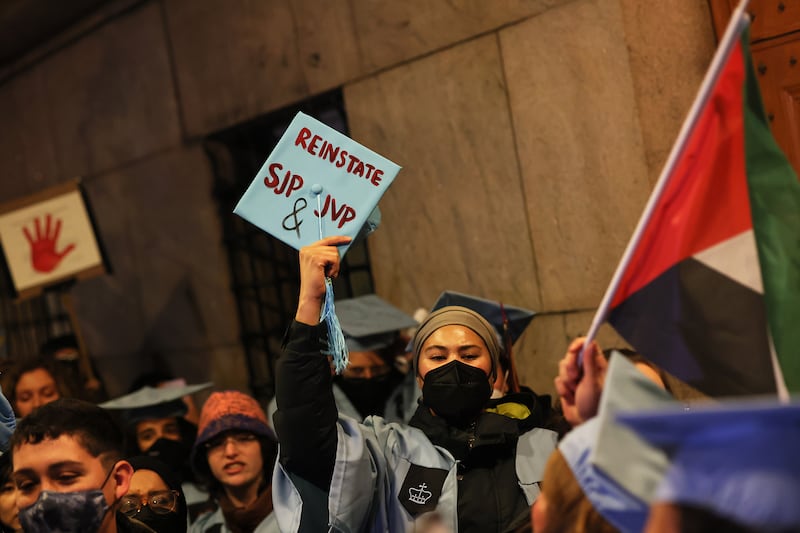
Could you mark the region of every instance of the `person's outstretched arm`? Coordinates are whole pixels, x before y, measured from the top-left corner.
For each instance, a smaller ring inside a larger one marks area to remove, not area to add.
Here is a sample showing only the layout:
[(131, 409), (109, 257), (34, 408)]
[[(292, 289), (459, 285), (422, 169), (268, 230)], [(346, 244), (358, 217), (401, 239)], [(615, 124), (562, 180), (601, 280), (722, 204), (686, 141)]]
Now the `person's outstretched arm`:
[(336, 246), (350, 242), (349, 237), (328, 237), (301, 249), (299, 253), (301, 282), (297, 312), (284, 341), (283, 352), (276, 365), (276, 394), (277, 410), (274, 421), (280, 444), (280, 461), (287, 472), (300, 477), (326, 491), (330, 484), (335, 459), (337, 440), (336, 423), (338, 416), (332, 390), (331, 368), (327, 356), (322, 353), (320, 339), (326, 335), (325, 325), (320, 323), (320, 312), (325, 296), (325, 278), (338, 276), (340, 260)]

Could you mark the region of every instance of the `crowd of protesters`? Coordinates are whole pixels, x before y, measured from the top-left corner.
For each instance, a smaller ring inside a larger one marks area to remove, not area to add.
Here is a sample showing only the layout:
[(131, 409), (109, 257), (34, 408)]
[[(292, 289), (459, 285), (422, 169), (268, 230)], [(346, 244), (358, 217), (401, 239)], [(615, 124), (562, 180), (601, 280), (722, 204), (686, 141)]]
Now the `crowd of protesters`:
[(52, 349), (5, 372), (0, 408), (0, 531), (117, 532), (426, 532), (430, 533), (557, 532), (800, 531), (800, 460), (794, 450), (800, 442), (800, 405), (768, 402), (711, 402), (688, 406), (670, 393), (671, 377), (628, 349), (602, 351), (596, 342), (575, 339), (553, 372), (558, 401), (520, 384), (511, 348), (534, 314), (521, 309), (519, 321), (501, 304), (464, 295), (438, 301), (427, 315), (414, 319), (374, 295), (337, 302), (351, 363), (341, 376), (333, 371), (325, 322), (321, 321), (327, 279), (338, 274), (340, 237), (329, 237), (300, 250), (301, 292), (276, 368), (276, 396), (265, 409), (243, 391), (213, 391), (198, 410), (194, 394), (214, 384), (178, 385), (169, 374), (141, 376), (126, 395), (109, 401), (102, 387), (86, 387), (75, 372), (65, 371), (74, 357), (55, 358)]

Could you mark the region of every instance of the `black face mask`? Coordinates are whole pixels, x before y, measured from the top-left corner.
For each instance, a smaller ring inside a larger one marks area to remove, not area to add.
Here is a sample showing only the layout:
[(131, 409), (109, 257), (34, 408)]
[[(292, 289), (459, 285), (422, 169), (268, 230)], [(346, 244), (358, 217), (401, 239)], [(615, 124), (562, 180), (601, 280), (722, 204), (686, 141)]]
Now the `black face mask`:
[(487, 376), (482, 369), (457, 361), (453, 361), (426, 373), (422, 389), (422, 402), (434, 411), (436, 415), (455, 425), (463, 425), (470, 422), (479, 415), (491, 396), (492, 388)]
[(386, 402), (398, 381), (397, 372), (393, 370), (384, 376), (372, 378), (341, 378), (337, 383), (358, 412), (364, 417), (371, 415), (383, 415)]
[(152, 529), (157, 533), (181, 533), (187, 531), (187, 522), (185, 512), (183, 517), (177, 512), (171, 512), (164, 514), (158, 514), (153, 512), (148, 506), (144, 506), (138, 513), (132, 516), (133, 519), (141, 521)]
[(190, 480), (191, 476), (188, 469), (188, 463), (191, 450), (191, 446), (183, 442), (164, 438), (158, 438), (143, 454), (153, 457), (170, 466), (175, 473), (179, 474), (181, 478), (181, 482)]

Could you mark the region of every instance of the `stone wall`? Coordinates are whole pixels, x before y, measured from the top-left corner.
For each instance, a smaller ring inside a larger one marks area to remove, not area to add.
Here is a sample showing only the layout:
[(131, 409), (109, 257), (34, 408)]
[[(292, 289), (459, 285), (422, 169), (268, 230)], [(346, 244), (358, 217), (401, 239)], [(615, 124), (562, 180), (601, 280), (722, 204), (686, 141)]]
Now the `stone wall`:
[[(125, 390), (137, 372), (162, 363), (193, 381), (213, 379), (219, 388), (248, 386), (208, 159), (199, 145), (205, 136), (335, 87), (343, 87), (352, 137), (405, 167), (382, 202), (383, 224), (369, 240), (377, 293), (407, 311), (430, 305), (443, 289), (457, 290), (533, 309), (540, 313), (516, 349), (525, 383), (551, 393), (554, 364), (572, 337), (586, 330), (713, 53), (713, 31), (707, 5), (692, 0), (658, 3), (629, 0), (462, 0), (457, 2), (346, 0), (175, 0), (128, 2), (130, 6), (76, 39), (56, 46), (0, 85), (0, 157), (6, 176), (0, 185), (1, 202), (80, 175), (84, 181), (114, 271), (79, 285), (74, 292), (87, 341), (112, 394)], [(608, 345), (623, 342), (605, 328), (600, 339)]]

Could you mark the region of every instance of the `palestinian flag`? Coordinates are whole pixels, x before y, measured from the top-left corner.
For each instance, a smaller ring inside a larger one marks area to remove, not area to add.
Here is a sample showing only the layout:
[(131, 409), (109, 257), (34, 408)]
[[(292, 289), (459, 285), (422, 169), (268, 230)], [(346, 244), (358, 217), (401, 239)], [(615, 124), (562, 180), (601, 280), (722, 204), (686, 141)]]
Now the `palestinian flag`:
[(609, 321), (642, 355), (703, 392), (712, 396), (781, 393), (800, 390), (800, 182), (769, 131), (750, 57), (748, 19), (745, 15), (733, 20), (702, 90), (655, 190), (632, 241), (615, 278), (620, 283), (605, 296), (610, 305)]

